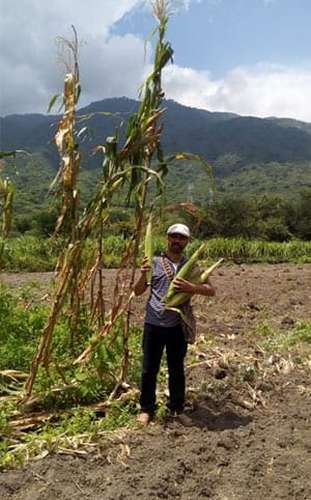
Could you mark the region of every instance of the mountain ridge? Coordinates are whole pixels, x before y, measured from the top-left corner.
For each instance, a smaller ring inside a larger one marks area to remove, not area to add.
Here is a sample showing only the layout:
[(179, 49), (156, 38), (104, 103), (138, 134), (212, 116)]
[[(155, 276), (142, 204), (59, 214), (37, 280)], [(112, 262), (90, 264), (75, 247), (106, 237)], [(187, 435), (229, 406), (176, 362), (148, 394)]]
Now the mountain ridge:
[[(214, 112), (182, 105), (175, 101), (167, 100), (162, 103), (166, 109), (163, 119), (164, 127), (162, 138), (163, 148), (169, 153), (180, 150), (199, 154), (211, 161), (215, 161), (224, 154), (235, 154), (239, 156), (243, 165), (251, 161), (298, 161), (311, 160), (311, 124), (296, 120), (271, 117), (265, 118), (237, 115), (233, 113)], [(58, 161), (56, 148), (52, 143), (59, 115), (51, 115), (33, 113), (8, 115), (0, 118), (0, 150), (23, 149), (42, 152), (55, 166)], [(124, 139), (126, 118), (138, 109), (139, 102), (125, 97), (104, 99), (92, 103), (79, 109), (77, 113), (80, 118), (84, 115), (92, 115), (88, 121), (83, 122), (83, 126), (87, 125), (92, 132), (91, 138), (80, 146), (84, 152), (89, 152), (98, 144), (103, 143), (106, 137), (112, 134), (121, 121), (125, 122), (122, 127), (120, 137)], [(96, 162), (92, 158), (88, 163), (92, 169)], [(99, 114), (104, 112), (112, 114), (103, 116)]]

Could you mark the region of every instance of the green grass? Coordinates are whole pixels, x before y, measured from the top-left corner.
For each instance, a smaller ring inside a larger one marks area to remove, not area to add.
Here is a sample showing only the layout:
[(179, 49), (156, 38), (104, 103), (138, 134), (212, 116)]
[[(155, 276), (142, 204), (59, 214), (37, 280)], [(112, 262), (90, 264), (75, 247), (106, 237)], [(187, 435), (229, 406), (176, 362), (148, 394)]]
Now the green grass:
[(299, 346), (307, 350), (311, 345), (311, 322), (300, 322), (297, 326), (290, 330), (282, 331), (276, 331), (273, 336), (269, 335), (264, 344), (271, 350), (289, 350), (294, 347)]
[(277, 328), (268, 321), (264, 321), (256, 326), (256, 328), (254, 332), (250, 334), (251, 338), (255, 338), (257, 342), (263, 349), (267, 356), (276, 355), (285, 358), (289, 358), (297, 365), (310, 367), (311, 351), (311, 321), (301, 321), (291, 328), (287, 329)]
[[(123, 324), (121, 319), (106, 339), (100, 343), (94, 353), (90, 363), (85, 367), (73, 367), (72, 362), (84, 349), (91, 340), (94, 331), (88, 317), (82, 313), (79, 328), (76, 330), (73, 345), (70, 337), (67, 317), (63, 315), (56, 326), (52, 345), (53, 355), (57, 365), (61, 367), (61, 372), (52, 364), (49, 374), (41, 367), (34, 391), (42, 395), (44, 408), (58, 407), (63, 408), (77, 404), (86, 404), (108, 396), (113, 388), (120, 368), (123, 352)], [(0, 370), (18, 370), (24, 372), (28, 372), (41, 333), (46, 323), (49, 311), (49, 306), (29, 301), (25, 303), (23, 294), (15, 295), (4, 286), (0, 286)], [(138, 384), (140, 376), (140, 355), (141, 329), (136, 326), (131, 326), (130, 337), (131, 365), (129, 375), (129, 383)], [(50, 388), (63, 383), (62, 376), (69, 382), (74, 379), (78, 381), (78, 385), (58, 394), (51, 393)], [(11, 381), (2, 376), (0, 380), (0, 396), (8, 393), (8, 387), (12, 385)], [(110, 340), (115, 337), (115, 341), (110, 346)], [(17, 390), (21, 387), (17, 384)]]
[[(281, 243), (275, 242), (270, 242), (259, 240), (249, 240), (241, 238), (236, 238), (232, 239), (226, 238), (214, 238), (209, 240), (209, 244), (203, 258), (215, 259), (222, 257), (230, 261), (248, 262), (252, 263), (256, 262), (271, 263), (291, 262), (296, 263), (311, 263), (311, 242), (296, 240)], [(199, 242), (196, 241), (191, 244), (192, 249), (199, 246)]]
[[(10, 425), (10, 417), (16, 410), (17, 401), (20, 397), (24, 378), (15, 379), (3, 371), (12, 370), (27, 373), (49, 311), (48, 307), (28, 300), (26, 305), (24, 293), (14, 294), (5, 287), (0, 285), (0, 372), (0, 394), (2, 398), (0, 404), (0, 433), (2, 437), (0, 444), (0, 468), (23, 464), (28, 457), (40, 456), (46, 452), (55, 451), (60, 447), (74, 447), (76, 442), (82, 446), (117, 428), (133, 426), (138, 408), (136, 400), (115, 402), (108, 405), (104, 418), (99, 418), (88, 406), (99, 401), (105, 401), (115, 386), (120, 369), (123, 351), (122, 336), (123, 324), (120, 320), (110, 335), (97, 348), (91, 360), (86, 367), (73, 367), (72, 361), (83, 350), (94, 333), (86, 317), (81, 317), (81, 324), (75, 336), (75, 350), (71, 345), (67, 318), (63, 315), (55, 328), (53, 358), (49, 374), (41, 367), (34, 388), (34, 393), (40, 397), (39, 409), (55, 414), (53, 422), (34, 432), (22, 434), (17, 443), (12, 438), (12, 429)], [(141, 367), (141, 329), (133, 326), (130, 331), (130, 344), (131, 360), (128, 381), (134, 388), (139, 384)], [(68, 391), (61, 378), (65, 377), (69, 386), (72, 381), (77, 381)], [(115, 335), (117, 339), (110, 346), (110, 340)], [(64, 389), (58, 392), (52, 389), (60, 386)], [(62, 367), (62, 376), (56, 366)]]
[(18, 297), (13, 295), (6, 287), (0, 285), (0, 370), (11, 369), (25, 370), (29, 368), (30, 361), (34, 352), (34, 346), (43, 327), (47, 317), (47, 309), (41, 305), (37, 304), (28, 309), (25, 306), (23, 295), (20, 293)]
[[(104, 447), (112, 431), (135, 426), (138, 409), (137, 391), (127, 400), (113, 401), (107, 405), (104, 416), (99, 416), (93, 408), (93, 404), (105, 401), (115, 385), (120, 368), (123, 354), (122, 331), (124, 326), (121, 320), (107, 338), (97, 347), (91, 360), (86, 367), (73, 367), (72, 362), (90, 340), (94, 333), (88, 322), (88, 317), (82, 317), (80, 327), (75, 336), (75, 351), (71, 348), (67, 317), (62, 316), (56, 327), (54, 337), (53, 362), (48, 373), (41, 367), (34, 388), (34, 394), (40, 397), (36, 409), (53, 414), (53, 420), (35, 430), (20, 434), (17, 440), (9, 421), (13, 414), (16, 419), (17, 402), (21, 395), (24, 378), (15, 379), (3, 371), (13, 370), (27, 374), (41, 333), (46, 321), (49, 309), (46, 305), (36, 303), (29, 294), (35, 295), (36, 291), (35, 287), (14, 293), (2, 285), (0, 289), (0, 372), (0, 396), (2, 397), (0, 405), (0, 469), (23, 465), (31, 458), (42, 457), (51, 452), (56, 452), (62, 448), (76, 448), (88, 450), (89, 443), (99, 443), (102, 439)], [(130, 350), (130, 367), (127, 381), (135, 389), (139, 386), (141, 370), (141, 347), (142, 335), (141, 328), (132, 325), (130, 332), (129, 346)], [(55, 365), (62, 367), (62, 374), (69, 384), (74, 380), (78, 383), (67, 390)], [(64, 390), (53, 393), (53, 388), (61, 386)], [(117, 339), (110, 346), (110, 340), (115, 335)], [(164, 408), (164, 403), (160, 405), (159, 416)]]
[[(203, 257), (204, 259), (215, 260), (222, 257), (231, 262), (237, 262), (253, 263), (257, 262), (272, 263), (290, 262), (295, 263), (311, 263), (311, 241), (292, 240), (282, 243), (259, 240), (249, 240), (241, 238), (212, 238), (208, 240), (208, 245)], [(61, 239), (50, 240), (32, 236), (22, 236), (3, 242), (0, 262), (3, 271), (28, 272), (40, 272), (53, 271), (57, 261), (57, 257), (65, 242)], [(103, 240), (104, 256), (104, 265), (108, 268), (115, 268), (119, 266), (127, 244), (126, 240), (121, 236), (110, 235)], [(159, 254), (166, 248), (166, 238), (162, 236), (156, 236), (154, 240), (155, 254)], [(199, 247), (202, 242), (201, 240), (192, 240), (185, 251), (189, 255)], [(85, 245), (84, 254), (84, 259), (87, 259), (94, 245), (94, 241), (88, 240)], [(140, 249), (140, 259), (144, 249)]]

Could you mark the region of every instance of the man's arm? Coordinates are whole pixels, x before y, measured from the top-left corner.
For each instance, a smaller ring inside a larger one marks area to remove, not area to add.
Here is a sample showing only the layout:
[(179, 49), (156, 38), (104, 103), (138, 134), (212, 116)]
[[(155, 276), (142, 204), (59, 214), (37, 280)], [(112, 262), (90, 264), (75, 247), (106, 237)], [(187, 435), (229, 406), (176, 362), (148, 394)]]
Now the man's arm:
[(141, 295), (145, 292), (148, 287), (147, 283), (147, 279), (146, 277), (147, 273), (151, 268), (148, 261), (148, 257), (144, 257), (141, 267), (140, 272), (141, 270), (141, 274), (134, 286), (134, 292), (136, 296), (140, 296)]
[(184, 292), (192, 294), (197, 294), (205, 296), (214, 296), (216, 292), (215, 288), (213, 286), (209, 280), (206, 283), (202, 284), (195, 284), (181, 278), (175, 278), (174, 281), (175, 290), (179, 292)]

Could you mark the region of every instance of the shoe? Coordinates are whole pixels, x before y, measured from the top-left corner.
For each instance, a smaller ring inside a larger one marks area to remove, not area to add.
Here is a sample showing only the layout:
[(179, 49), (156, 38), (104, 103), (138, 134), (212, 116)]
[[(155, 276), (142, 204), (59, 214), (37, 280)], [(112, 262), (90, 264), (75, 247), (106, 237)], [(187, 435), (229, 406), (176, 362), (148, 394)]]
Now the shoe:
[(150, 422), (151, 421), (151, 417), (150, 413), (146, 412), (141, 412), (137, 417), (137, 422), (143, 425), (143, 426), (147, 426)]
[(176, 421), (186, 427), (190, 427), (194, 425), (193, 419), (184, 413), (173, 412), (172, 416), (174, 419)]

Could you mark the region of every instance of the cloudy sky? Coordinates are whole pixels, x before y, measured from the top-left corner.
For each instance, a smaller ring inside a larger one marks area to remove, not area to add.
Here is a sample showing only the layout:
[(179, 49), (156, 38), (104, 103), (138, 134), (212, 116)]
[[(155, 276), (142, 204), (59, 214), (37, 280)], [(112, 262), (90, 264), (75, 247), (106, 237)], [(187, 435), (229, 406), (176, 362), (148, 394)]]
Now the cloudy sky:
[[(175, 52), (174, 63), (166, 69), (163, 81), (166, 96), (186, 105), (216, 111), (228, 111), (245, 115), (290, 117), (311, 122), (311, 0), (174, 0), (175, 13), (170, 20), (168, 35)], [(81, 105), (107, 97), (126, 96), (136, 98), (139, 86), (151, 63), (151, 52), (144, 58), (144, 41), (155, 24), (147, 0), (0, 0), (0, 116), (14, 113), (45, 112), (51, 96), (61, 92), (64, 69), (59, 60), (56, 38), (60, 35), (70, 37), (70, 25), (74, 24), (82, 41), (80, 66), (83, 91)]]

